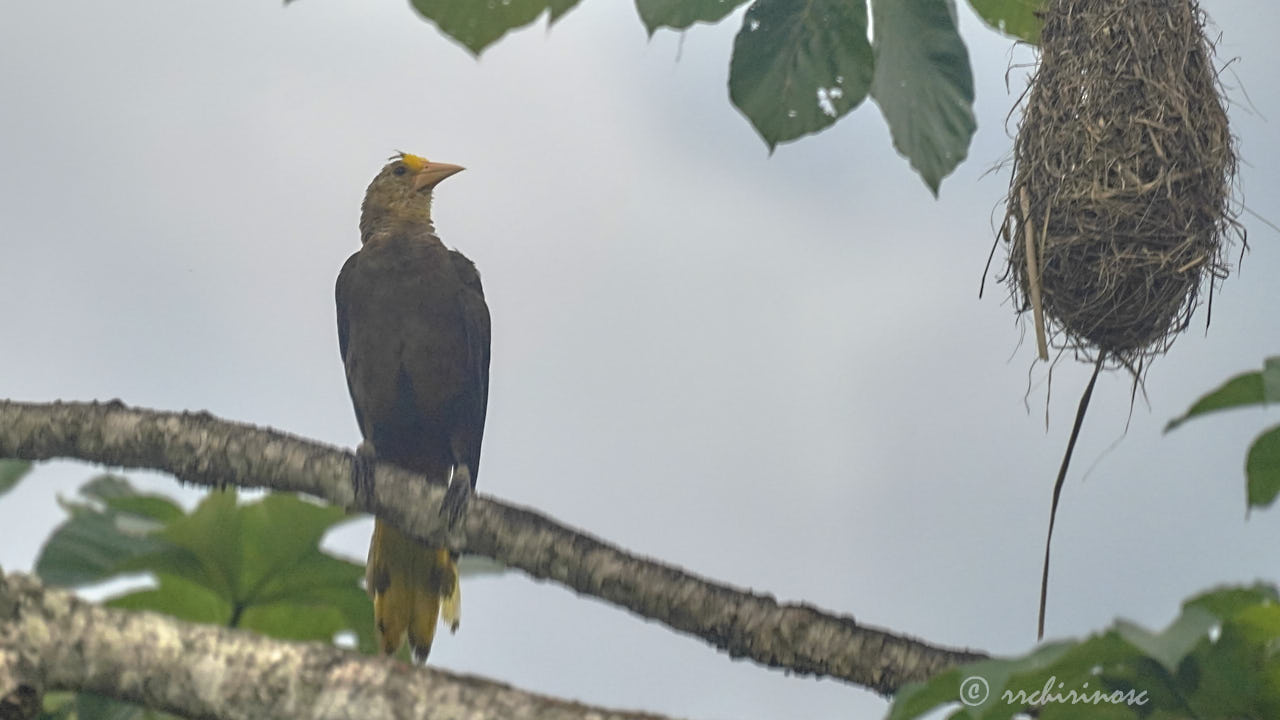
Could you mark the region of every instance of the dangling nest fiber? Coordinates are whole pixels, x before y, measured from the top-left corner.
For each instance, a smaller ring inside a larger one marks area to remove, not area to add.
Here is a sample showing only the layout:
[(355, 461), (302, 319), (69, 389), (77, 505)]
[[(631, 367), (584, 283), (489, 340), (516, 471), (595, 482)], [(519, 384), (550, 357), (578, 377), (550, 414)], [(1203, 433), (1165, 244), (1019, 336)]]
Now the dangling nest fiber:
[[(1040, 66), (1032, 80), (1015, 144), (1014, 164), (1004, 233), (1010, 245), (1008, 280), (1020, 312), (1030, 309), (1038, 293), (1053, 346), (1096, 358), (1102, 352), (1110, 362), (1133, 369), (1149, 357), (1166, 352), (1176, 335), (1188, 325), (1204, 285), (1211, 287), (1228, 275), (1223, 253), (1234, 235), (1244, 241), (1243, 227), (1236, 221), (1233, 200), (1236, 157), (1213, 60), (1212, 47), (1204, 35), (1204, 17), (1194, 0), (1050, 0), (1042, 35)], [(1029, 244), (1038, 282), (1034, 288), (1027, 258)]]

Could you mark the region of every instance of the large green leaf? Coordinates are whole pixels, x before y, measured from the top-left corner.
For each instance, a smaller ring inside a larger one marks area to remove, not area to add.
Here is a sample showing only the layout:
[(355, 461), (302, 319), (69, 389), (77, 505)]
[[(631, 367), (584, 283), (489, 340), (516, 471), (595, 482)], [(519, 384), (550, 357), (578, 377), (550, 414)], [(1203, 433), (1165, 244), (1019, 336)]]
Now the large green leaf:
[(951, 172), (966, 156), (976, 125), (972, 109), (974, 98), (973, 79), (967, 51), (958, 31), (953, 0), (873, 0), (875, 71), (871, 91), (889, 126), (895, 148), (906, 157), (936, 196), (941, 179)]
[[(170, 523), (156, 535), (167, 542), (163, 548), (131, 559), (124, 567), (136, 571), (148, 570), (167, 581), (154, 591), (136, 593), (126, 601), (133, 607), (144, 607), (183, 616), (173, 602), (199, 615), (190, 619), (241, 627), (288, 639), (329, 640), (345, 629), (356, 633), (361, 649), (373, 650), (372, 606), (360, 585), (364, 567), (323, 553), (318, 544), (332, 526), (350, 519), (343, 510), (286, 494), (270, 494), (258, 501), (240, 506), (234, 492), (210, 493), (192, 513)], [(159, 596), (165, 594), (180, 595), (180, 599)]]
[(370, 653), (376, 647), (372, 631), (372, 608), (366, 596), (354, 583), (348, 582), (351, 593), (322, 587), (310, 593), (272, 602), (233, 605), (207, 588), (185, 579), (157, 573), (158, 584), (157, 588), (133, 592), (106, 602), (111, 607), (132, 610), (148, 610), (165, 613), (187, 621), (236, 627), (284, 639), (332, 642), (335, 636), (344, 631), (356, 632), (360, 649)]
[[(363, 575), (363, 567), (334, 557), (321, 551), (319, 545), (325, 534), (334, 526), (352, 519), (342, 508), (306, 500), (296, 495), (272, 494), (253, 504), (242, 508), (243, 521), (240, 540), (246, 561), (243, 567), (247, 589), (243, 599), (255, 603), (268, 603), (304, 594), (309, 590), (339, 585), (357, 587)], [(288, 533), (281, 533), (281, 528), (288, 528)]]
[(199, 585), (231, 604), (244, 595), (242, 589), (244, 554), (241, 541), (243, 516), (237, 503), (237, 494), (234, 489), (209, 492), (191, 513), (169, 523), (155, 534), (163, 543), (155, 552), (135, 557), (121, 564), (121, 570), (136, 572), (151, 572), (171, 575)]
[(159, 496), (138, 494), (124, 478), (104, 475), (90, 481), (80, 488), (80, 494), (89, 502), (59, 501), (71, 516), (56, 528), (43, 545), (35, 565), (35, 571), (46, 583), (59, 586), (77, 586), (98, 582), (119, 573), (121, 565), (134, 557), (158, 551), (163, 544), (150, 535), (163, 525), (154, 516), (174, 510), (181, 512), (172, 502)]
[(1280, 425), (1271, 428), (1256, 438), (1249, 449), (1246, 461), (1246, 471), (1248, 506), (1262, 508), (1270, 506), (1280, 492)]
[(354, 631), (357, 636), (357, 645), (362, 652), (373, 652), (377, 646), (373, 632), (373, 608), (367, 597), (357, 590), (352, 596), (365, 599), (359, 617), (354, 617), (338, 604), (318, 595), (308, 599), (315, 602), (282, 602), (254, 605), (246, 609), (241, 618), (239, 626), (245, 629), (259, 632), (279, 638), (304, 641), (333, 642), (338, 635), (345, 631)]
[(1047, 0), (969, 0), (970, 4), (979, 17), (992, 28), (1002, 33), (1038, 45), (1043, 24), (1040, 13), (1047, 7)]
[(699, 22), (708, 23), (718, 22), (748, 0), (636, 0), (637, 11), (649, 34), (653, 35), (657, 29), (664, 27), (680, 30)]
[(580, 0), (468, 0), (460, 2), (456, 0), (411, 0), (411, 4), (421, 15), (435, 23), (441, 31), (477, 55), (509, 31), (532, 23), (545, 12), (549, 12), (549, 23), (553, 23), (566, 12), (574, 7)]
[(868, 23), (865, 1), (857, 0), (756, 0), (745, 14), (742, 26), (736, 37), (730, 68), (729, 87), (732, 102), (744, 113), (772, 151), (777, 144), (822, 130), (853, 109), (865, 98), (870, 87), (874, 61), (867, 37)]
[(0, 495), (4, 494), (13, 488), (21, 478), (25, 476), (30, 470), (32, 466), (31, 461), (6, 459), (0, 459)]
[(154, 572), (156, 587), (132, 592), (110, 598), (104, 604), (110, 607), (128, 610), (148, 610), (163, 613), (186, 621), (226, 626), (232, 626), (233, 607), (224, 597), (200, 584), (187, 579), (162, 572)]
[(1198, 399), (1186, 413), (1170, 421), (1163, 431), (1168, 432), (1190, 419), (1204, 414), (1227, 409), (1280, 402), (1280, 356), (1265, 359), (1263, 371), (1243, 373), (1230, 379), (1217, 388)]

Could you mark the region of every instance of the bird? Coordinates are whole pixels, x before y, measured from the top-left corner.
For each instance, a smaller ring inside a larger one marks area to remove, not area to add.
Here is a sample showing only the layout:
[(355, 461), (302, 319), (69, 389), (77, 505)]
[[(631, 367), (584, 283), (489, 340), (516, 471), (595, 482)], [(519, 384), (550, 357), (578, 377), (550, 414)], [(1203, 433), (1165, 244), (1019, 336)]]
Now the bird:
[[(389, 463), (448, 486), (442, 512), (452, 525), (461, 515), (476, 484), (487, 409), (491, 331), (490, 316), (477, 268), (465, 255), (444, 245), (431, 222), (432, 194), (438, 184), (464, 168), (403, 152), (393, 155), (369, 185), (362, 203), (359, 226), (361, 246), (342, 266), (335, 287), (339, 347), (362, 441), (357, 449), (352, 477), (358, 494), (371, 486), (375, 463)], [(434, 638), (438, 618), (456, 631), (460, 618), (460, 595), (456, 557), (445, 548), (425, 546), (381, 519), (375, 519), (366, 569), (366, 587), (371, 598), (380, 648), (384, 654), (395, 654), (407, 638), (414, 661), (425, 662)]]

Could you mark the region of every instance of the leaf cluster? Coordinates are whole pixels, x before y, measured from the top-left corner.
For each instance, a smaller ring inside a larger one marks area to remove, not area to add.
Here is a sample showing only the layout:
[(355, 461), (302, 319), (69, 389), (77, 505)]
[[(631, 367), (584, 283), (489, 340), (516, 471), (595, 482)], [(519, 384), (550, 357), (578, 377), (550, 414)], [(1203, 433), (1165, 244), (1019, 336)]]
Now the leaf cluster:
[(186, 620), (252, 630), (282, 639), (332, 642), (339, 633), (355, 633), (357, 647), (369, 653), (375, 649), (371, 604), (360, 585), (364, 567), (321, 551), (319, 542), (332, 527), (349, 519), (343, 510), (286, 494), (270, 494), (250, 503), (239, 504), (235, 490), (209, 493), (189, 514), (168, 497), (138, 492), (125, 478), (105, 474), (88, 482), (79, 491), (84, 500), (60, 502), (70, 516), (48, 538), (36, 563), (36, 573), (51, 586), (81, 587), (137, 573), (151, 574), (156, 587), (131, 591), (107, 600), (104, 605), (125, 609), (158, 611)]
[[(733, 46), (728, 85), (731, 100), (749, 121), (769, 148), (828, 128), (869, 97), (880, 106), (898, 152), (905, 156), (936, 196), (941, 180), (964, 159), (975, 129), (973, 76), (966, 47), (959, 34), (955, 0), (752, 0), (747, 8)], [(499, 3), (459, 3), (448, 0), (412, 0), (413, 9), (476, 56), (514, 29), (533, 23), (546, 12), (552, 25), (577, 5), (580, 0), (511, 0)], [(719, 23), (748, 0), (636, 0), (636, 10), (650, 36), (660, 29), (685, 30), (698, 23)], [(1041, 0), (969, 0), (974, 10), (994, 29), (1031, 43), (1039, 40)]]
[(1196, 718), (1206, 720), (1268, 719), (1280, 717), (1280, 598), (1272, 585), (1212, 590), (1185, 602), (1180, 616), (1165, 630), (1154, 634), (1132, 623), (1120, 620), (1107, 630), (1079, 641), (1050, 642), (1019, 658), (990, 660), (951, 669), (925, 683), (906, 686), (895, 696), (888, 720), (911, 720), (949, 705), (951, 720), (1001, 720), (1032, 716), (1047, 720), (1107, 720)]
[[(48, 537), (35, 564), (36, 573), (49, 585), (79, 588), (147, 573), (154, 581), (154, 586), (127, 591), (107, 599), (103, 604), (120, 609), (156, 611), (186, 620), (249, 630), (281, 639), (330, 642), (352, 637), (360, 652), (376, 653), (372, 606), (361, 584), (364, 566), (325, 553), (319, 545), (327, 531), (351, 518), (340, 508), (324, 505), (290, 494), (272, 494), (241, 504), (234, 490), (211, 492), (189, 513), (168, 497), (140, 492), (121, 476), (102, 475), (81, 486), (78, 500), (59, 500), (69, 517)], [(140, 718), (165, 716), (133, 706), (84, 693), (48, 696), (45, 706), (46, 718)], [(0, 485), (15, 483), (31, 464), (5, 463), (0, 466)]]
[[(1232, 378), (1200, 398), (1182, 415), (1170, 421), (1163, 430), (1167, 433), (1188, 420), (1223, 410), (1251, 407), (1263, 407), (1280, 401), (1280, 355), (1265, 359), (1263, 370), (1243, 373)], [(1280, 492), (1280, 424), (1271, 427), (1255, 438), (1247, 454), (1245, 468), (1248, 508), (1264, 508), (1270, 506)]]

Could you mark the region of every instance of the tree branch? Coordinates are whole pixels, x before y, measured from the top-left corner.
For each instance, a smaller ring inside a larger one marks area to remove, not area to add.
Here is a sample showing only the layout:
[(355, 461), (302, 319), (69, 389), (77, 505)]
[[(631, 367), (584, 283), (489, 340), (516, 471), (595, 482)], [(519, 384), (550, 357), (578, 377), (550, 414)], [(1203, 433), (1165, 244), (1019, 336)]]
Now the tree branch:
[(525, 720), (664, 720), (659, 716), (602, 709), (533, 694), (480, 678), (449, 673), (438, 669), (409, 666), (393, 659), (361, 655), (324, 644), (280, 641), (244, 631), (185, 622), (156, 613), (107, 609), (78, 599), (69, 592), (44, 587), (34, 578), (19, 574), (0, 575), (0, 710), (9, 698), (28, 699), (50, 690), (82, 690), (194, 718), (244, 719), (293, 718), (314, 720), (417, 719), (476, 717)]
[(477, 494), (456, 531), (446, 537), (437, 511), (444, 494), (443, 484), (424, 483), (421, 477), (384, 464), (377, 468), (372, 498), (354, 498), (351, 483), (352, 454), (276, 431), (216, 419), (207, 413), (173, 413), (129, 408), (118, 402), (36, 404), (0, 401), (0, 456), (37, 460), (70, 457), (108, 465), (165, 470), (185, 481), (213, 487), (233, 485), (309, 493), (345, 507), (374, 513), (423, 541), (446, 542), (452, 549), (488, 556), (540, 579), (547, 579), (610, 602), (704, 640), (736, 658), (745, 657), (799, 674), (836, 677), (889, 695), (906, 682), (922, 681), (949, 667), (987, 657), (978, 652), (945, 648), (856, 623), (852, 617), (830, 614), (805, 604), (780, 604), (772, 597), (718, 584), (656, 561), (631, 555), (614, 546), (561, 525), (535, 512)]

